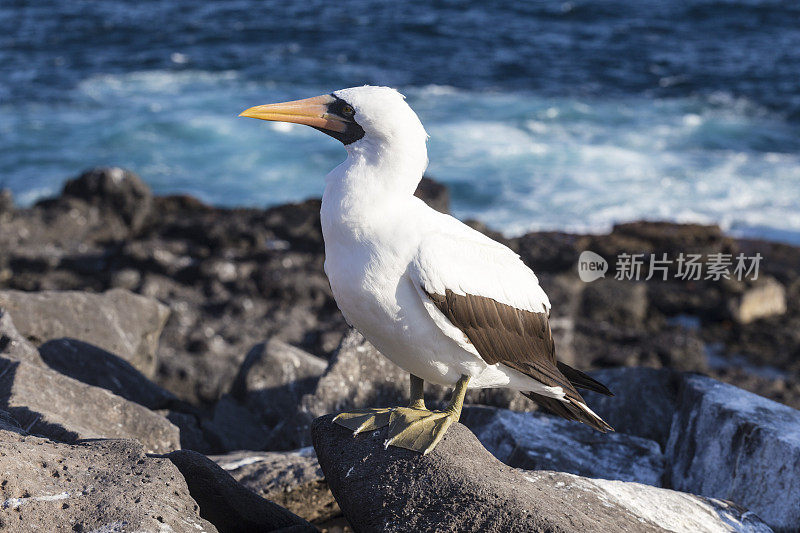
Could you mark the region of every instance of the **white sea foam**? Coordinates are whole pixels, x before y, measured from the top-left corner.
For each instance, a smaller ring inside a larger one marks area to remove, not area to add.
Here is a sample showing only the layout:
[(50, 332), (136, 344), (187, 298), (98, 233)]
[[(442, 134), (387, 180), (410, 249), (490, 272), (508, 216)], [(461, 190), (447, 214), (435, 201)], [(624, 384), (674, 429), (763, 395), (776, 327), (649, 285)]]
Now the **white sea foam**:
[[(691, 98), (660, 100), (633, 97), (610, 99), (543, 98), (531, 93), (469, 91), (446, 86), (401, 87), (431, 133), (429, 174), (452, 186), (453, 209), (458, 216), (477, 218), (511, 235), (535, 229), (607, 231), (613, 223), (644, 218), (720, 224), (734, 233), (772, 237), (800, 242), (800, 158), (798, 126), (743, 99), (719, 93), (705, 99)], [(0, 119), (6, 150), (0, 153), (1, 185), (10, 186), (23, 205), (58, 190), (62, 181), (89, 165), (103, 164), (127, 166), (141, 173), (157, 192), (187, 191), (213, 203), (227, 205), (266, 205), (320, 195), (325, 174), (345, 156), (338, 144), (310, 129), (242, 119), (237, 114), (252, 105), (327, 93), (336, 87), (302, 87), (244, 80), (236, 73), (182, 70), (92, 76), (76, 86), (71, 102), (46, 108), (34, 103), (23, 109), (0, 106)], [(48, 121), (37, 120), (46, 110)]]

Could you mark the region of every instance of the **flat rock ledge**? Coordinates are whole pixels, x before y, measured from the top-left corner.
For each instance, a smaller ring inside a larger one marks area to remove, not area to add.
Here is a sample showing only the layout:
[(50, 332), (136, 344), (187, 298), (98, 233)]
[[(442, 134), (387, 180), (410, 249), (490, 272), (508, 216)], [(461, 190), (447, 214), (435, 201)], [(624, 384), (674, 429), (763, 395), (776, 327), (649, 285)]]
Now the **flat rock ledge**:
[(387, 429), (357, 436), (332, 422), (332, 415), (316, 418), (312, 425), (312, 440), (321, 466), (333, 494), (347, 519), (356, 531), (498, 531), (564, 532), (613, 531), (659, 532), (669, 531), (716, 532), (768, 532), (772, 530), (755, 515), (728, 502), (629, 482), (598, 480), (558, 472), (521, 470), (506, 466), (489, 453), (466, 427), (460, 424), (453, 425), (437, 448), (427, 456), (395, 447), (384, 448)]

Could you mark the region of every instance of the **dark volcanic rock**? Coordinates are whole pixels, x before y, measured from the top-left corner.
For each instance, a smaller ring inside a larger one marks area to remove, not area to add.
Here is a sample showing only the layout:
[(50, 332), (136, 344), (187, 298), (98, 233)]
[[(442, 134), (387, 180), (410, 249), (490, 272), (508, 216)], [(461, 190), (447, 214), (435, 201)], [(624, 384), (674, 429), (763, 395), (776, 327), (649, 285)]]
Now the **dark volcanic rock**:
[(624, 327), (642, 328), (647, 318), (648, 307), (646, 284), (626, 281), (619, 281), (611, 279), (599, 279), (587, 285), (583, 292), (580, 313), (585, 319), (601, 322), (607, 322), (613, 325)]
[(152, 377), (156, 367), (156, 351), (160, 334), (168, 316), (168, 309), (156, 301), (124, 290), (116, 289), (100, 294), (70, 291), (47, 291), (36, 293), (17, 291), (0, 291), (0, 305), (14, 317), (14, 323), (22, 335), (38, 344), (54, 339), (71, 338), (95, 345), (126, 360), (146, 376)]
[(466, 407), (462, 415), (462, 422), (473, 431), (484, 446), (496, 457), (510, 466), (530, 470), (551, 470), (576, 474), (588, 477), (636, 482), (660, 487), (664, 471), (664, 456), (658, 444), (654, 441), (620, 432), (600, 434), (588, 426), (563, 419), (537, 413), (517, 413), (506, 410), (483, 407)]
[(215, 405), (211, 419), (205, 419), (200, 423), (204, 433), (217, 443), (221, 451), (248, 450), (261, 450), (266, 448), (270, 434), (270, 428), (263, 425), (254, 412), (249, 410), (231, 397), (226, 395), (221, 398)]
[(576, 354), (579, 368), (596, 367), (631, 366), (669, 367), (677, 370), (702, 372), (708, 369), (707, 354), (703, 342), (694, 331), (679, 327), (667, 327), (651, 331), (632, 328), (622, 328), (603, 323), (580, 320), (576, 323), (572, 348)]
[(634, 367), (630, 368), (602, 369), (591, 373), (593, 377), (604, 384), (615, 394), (611, 397), (588, 391), (581, 391), (584, 397), (593, 410), (619, 432), (626, 433), (655, 441), (665, 448), (669, 437), (677, 402), (676, 398), (681, 378), (680, 374), (668, 369), (659, 369)]
[(201, 516), (215, 525), (221, 533), (248, 532), (254, 531), (291, 533), (312, 532), (318, 531), (314, 526), (280, 506), (264, 499), (238, 483), (227, 473), (210, 459), (196, 452), (185, 450), (173, 452), (165, 456), (176, 465), (185, 479), (192, 497), (198, 503)]
[(46, 368), (41, 368), (25, 362), (0, 357), (0, 408), (9, 411), (27, 432), (44, 436), (59, 441), (73, 443), (80, 439), (95, 438), (122, 438), (135, 439), (142, 443), (146, 451), (163, 453), (180, 447), (178, 430), (169, 421), (140, 405), (126, 400), (103, 389), (85, 384)]
[(602, 255), (609, 253), (616, 255), (621, 252), (632, 253), (649, 252), (659, 254), (667, 253), (669, 258), (677, 258), (679, 253), (699, 253), (704, 254), (732, 250), (735, 246), (733, 239), (724, 235), (717, 225), (679, 224), (670, 222), (636, 221), (615, 225), (608, 237), (602, 236), (594, 240), (594, 244), (604, 243), (599, 249), (591, 248)]
[(14, 203), (13, 196), (12, 192), (8, 189), (0, 189), (0, 215), (12, 211), (14, 208)]
[(496, 460), (463, 425), (454, 424), (434, 451), (425, 456), (395, 447), (384, 448), (387, 429), (353, 437), (352, 432), (332, 423), (332, 416), (327, 416), (314, 421), (312, 431), (315, 449), (332, 492), (349, 522), (359, 531), (526, 531), (541, 532), (614, 531), (658, 532), (669, 531), (770, 531), (755, 516), (727, 503), (633, 483), (588, 479), (564, 473), (516, 470)]
[(647, 282), (648, 299), (652, 306), (652, 310), (668, 316), (685, 315), (702, 317), (708, 320), (723, 320), (728, 318), (729, 314), (724, 287), (719, 283), (715, 283), (699, 281), (688, 281), (682, 282), (669, 279), (665, 281), (654, 279)]
[(427, 177), (423, 177), (414, 194), (433, 208), (447, 215), (450, 211), (450, 203), (449, 192), (447, 187)]
[(303, 408), (316, 417), (324, 414), (357, 407), (372, 406), (376, 407), (397, 405), (408, 397), (409, 375), (382, 355), (355, 330), (351, 330), (343, 342), (325, 374), (319, 381), (313, 395), (303, 398)]
[(63, 189), (62, 197), (69, 198), (77, 198), (104, 209), (108, 216), (120, 217), (133, 233), (141, 229), (151, 212), (153, 201), (152, 191), (136, 174), (118, 167), (109, 168), (96, 168), (88, 171), (77, 178), (66, 182)]
[(557, 232), (536, 232), (527, 234), (516, 239), (512, 239), (509, 245), (518, 253), (525, 263), (537, 273), (549, 273), (570, 271), (576, 272), (579, 257), (581, 252), (587, 249), (589, 237)]
[(266, 499), (275, 502), (310, 522), (322, 523), (340, 516), (341, 512), (329, 489), (313, 449), (309, 447), (289, 452), (236, 452), (211, 458), (240, 483)]
[(213, 533), (218, 530), (201, 516), (180, 472), (168, 459), (147, 457), (140, 444), (130, 440), (102, 440), (73, 445), (57, 443), (32, 436), (22, 436), (16, 432), (0, 431), (0, 462), (3, 472), (2, 476), (0, 518), (4, 530), (20, 532), (105, 531), (172, 531), (176, 533)]
[(217, 452), (222, 448), (213, 437), (205, 433), (201, 428), (198, 416), (192, 413), (172, 410), (158, 410), (156, 412), (164, 417), (177, 427), (180, 434), (180, 448), (196, 451), (205, 454)]
[(258, 416), (267, 425), (274, 426), (284, 418), (287, 412), (293, 412), (303, 395), (313, 392), (317, 382), (328, 366), (328, 362), (277, 339), (272, 339), (254, 346), (248, 353), (233, 384), (231, 394)]
[(18, 433), (22, 435), (27, 435), (27, 432), (24, 431), (19, 423), (11, 414), (4, 410), (0, 410), (0, 430), (13, 432)]
[(800, 523), (800, 470), (800, 411), (785, 406), (729, 385), (701, 376), (685, 376), (678, 397), (678, 406), (667, 448), (671, 463), (670, 474), (673, 487), (711, 497), (728, 498), (748, 507), (777, 531), (794, 531)]

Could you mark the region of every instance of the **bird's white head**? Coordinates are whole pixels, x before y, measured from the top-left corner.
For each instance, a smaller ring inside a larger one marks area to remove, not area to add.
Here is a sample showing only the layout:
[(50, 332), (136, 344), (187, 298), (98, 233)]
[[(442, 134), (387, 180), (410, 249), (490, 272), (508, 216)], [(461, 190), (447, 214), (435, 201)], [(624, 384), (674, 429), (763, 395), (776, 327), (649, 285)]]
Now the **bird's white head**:
[(352, 166), (380, 167), (380, 171), (371, 174), (393, 180), (394, 184), (407, 183), (412, 193), (427, 165), (426, 132), (417, 115), (405, 101), (405, 97), (393, 88), (367, 85), (335, 91), (328, 95), (288, 102), (256, 106), (243, 111), (240, 115), (264, 120), (288, 122), (308, 125), (341, 141), (350, 155), (349, 161)]
[(400, 145), (408, 141), (415, 143), (425, 143), (427, 135), (421, 122), (416, 114), (407, 103), (404, 96), (393, 88), (378, 86), (363, 86), (335, 91), (332, 95), (340, 100), (353, 109), (353, 119), (364, 131), (364, 137), (368, 143)]

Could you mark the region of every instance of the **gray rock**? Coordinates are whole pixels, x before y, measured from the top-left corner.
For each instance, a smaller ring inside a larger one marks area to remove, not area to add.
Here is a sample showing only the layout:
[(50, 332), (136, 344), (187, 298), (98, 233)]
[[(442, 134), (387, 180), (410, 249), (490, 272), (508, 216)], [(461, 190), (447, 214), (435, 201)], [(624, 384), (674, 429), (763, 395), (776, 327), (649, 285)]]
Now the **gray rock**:
[(619, 432), (636, 436), (655, 441), (664, 449), (668, 440), (676, 407), (676, 397), (680, 382), (680, 374), (668, 369), (658, 369), (638, 367), (606, 369), (591, 372), (592, 377), (604, 384), (615, 394), (611, 397), (588, 391), (581, 391), (584, 397), (593, 410)]
[(290, 450), (304, 447), (310, 444), (310, 424), (316, 417), (329, 413), (336, 413), (348, 409), (363, 407), (377, 407), (398, 405), (407, 400), (409, 381), (408, 375), (382, 355), (373, 347), (355, 330), (351, 330), (345, 337), (325, 373), (319, 380), (314, 392), (303, 397), (295, 414), (286, 417), (272, 430), (267, 447), (273, 450)]
[(103, 389), (85, 384), (47, 368), (40, 368), (23, 361), (14, 361), (0, 356), (0, 406), (12, 414), (27, 432), (47, 437), (58, 441), (72, 443), (80, 439), (95, 438), (122, 438), (135, 439), (142, 443), (146, 451), (162, 453), (180, 448), (179, 434), (177, 428), (164, 418), (140, 405), (126, 400)]
[(322, 523), (340, 516), (341, 512), (327, 485), (313, 449), (309, 447), (289, 452), (236, 452), (225, 455), (209, 457), (240, 483), (261, 496), (282, 506), (310, 522)]
[(168, 309), (157, 301), (137, 295), (122, 289), (113, 289), (101, 294), (70, 291), (46, 291), (34, 293), (13, 290), (0, 292), (0, 306), (13, 316), (15, 325), (21, 334), (36, 344), (59, 338), (71, 338), (95, 345), (124, 359), (149, 378), (153, 377), (156, 367), (156, 350), (160, 334), (169, 314)]
[(201, 516), (213, 523), (221, 532), (248, 532), (253, 531), (266, 532), (277, 531), (288, 533), (314, 532), (319, 530), (306, 521), (274, 503), (264, 499), (238, 483), (227, 473), (215, 463), (203, 455), (193, 451), (179, 450), (164, 456), (176, 465), (185, 479), (192, 496), (199, 506)]
[(42, 359), (50, 368), (84, 383), (106, 389), (117, 395), (153, 410), (167, 408), (178, 401), (174, 395), (150, 381), (138, 370), (125, 360), (97, 346), (74, 339), (64, 338), (45, 342), (39, 349)]
[(728, 503), (634, 483), (589, 479), (563, 473), (519, 470), (506, 466), (493, 457), (462, 424), (454, 424), (434, 451), (425, 456), (395, 447), (383, 447), (388, 431), (382, 430), (353, 437), (352, 432), (333, 424), (331, 415), (314, 420), (312, 431), (315, 449), (332, 492), (348, 520), (357, 531), (521, 531), (544, 532), (605, 531), (663, 532), (670, 531), (713, 532), (743, 531), (765, 533), (770, 530), (753, 515)]
[(303, 409), (315, 418), (320, 415), (365, 406), (377, 407), (397, 405), (408, 399), (409, 375), (381, 354), (356, 331), (352, 329), (342, 342), (327, 371), (319, 381), (313, 395), (304, 397), (302, 403)]
[(772, 277), (766, 276), (759, 279), (728, 302), (731, 315), (739, 324), (747, 324), (766, 317), (782, 315), (787, 311), (786, 292), (785, 287)]
[(273, 427), (284, 418), (287, 412), (293, 412), (303, 395), (312, 392), (319, 378), (325, 371), (328, 365), (326, 361), (277, 339), (271, 339), (253, 347), (247, 355), (232, 386), (231, 394), (260, 418), (268, 426)]
[(24, 361), (37, 365), (43, 365), (40, 355), (36, 347), (21, 335), (16, 328), (9, 313), (0, 307), (0, 354), (15, 360)]
[(261, 450), (266, 448), (270, 433), (270, 429), (262, 424), (254, 414), (231, 397), (227, 395), (221, 398), (215, 405), (212, 418), (201, 420), (201, 427), (203, 432), (216, 442), (223, 451), (246, 450)]
[(775, 529), (781, 531), (795, 531), (800, 520), (800, 411), (791, 408), (729, 385), (701, 376), (685, 376), (678, 398), (678, 405), (667, 449), (671, 464), (670, 476), (673, 487), (707, 496), (730, 499), (749, 508)]
[(473, 431), (483, 445), (496, 457), (510, 466), (530, 470), (550, 470), (576, 474), (588, 477), (637, 482), (660, 487), (664, 471), (664, 457), (657, 442), (619, 432), (602, 434), (582, 424), (539, 413), (517, 413), (506, 410), (480, 407), (466, 407), (462, 415), (462, 422)]
[(168, 459), (147, 457), (140, 443), (129, 440), (102, 440), (73, 445), (57, 443), (33, 436), (22, 436), (17, 433), (0, 430), (0, 462), (3, 472), (3, 482), (0, 488), (0, 519), (5, 530), (21, 532), (64, 531), (172, 531), (176, 533), (214, 533), (218, 529), (200, 516), (197, 505), (190, 495), (187, 485), (178, 469)]

